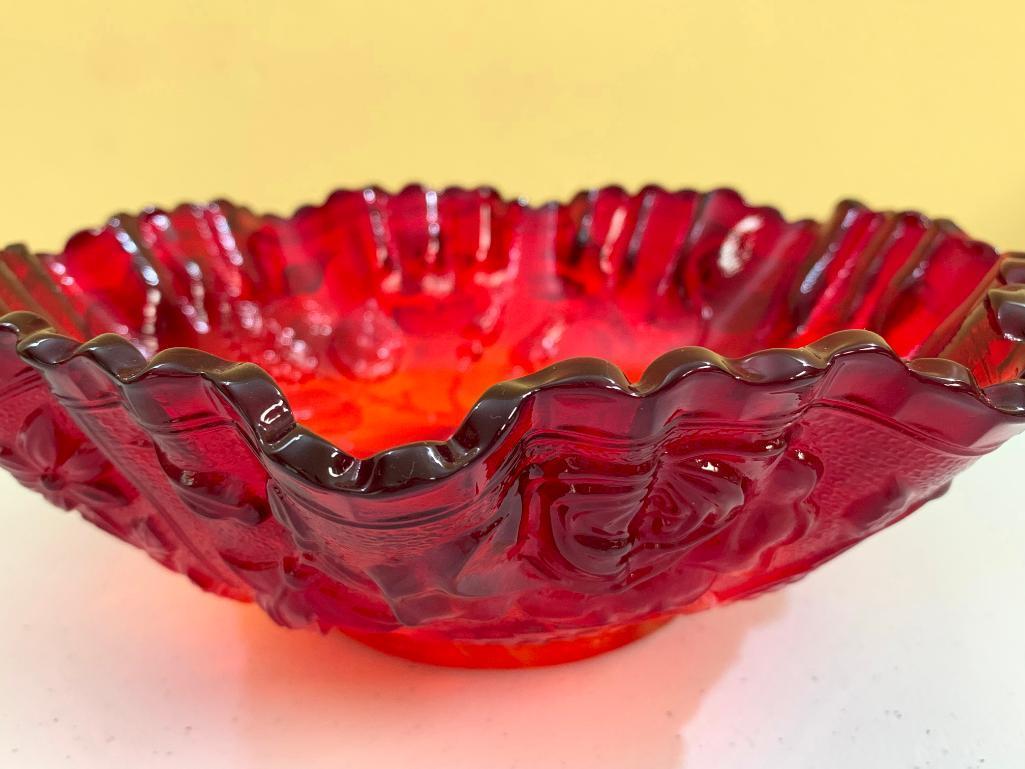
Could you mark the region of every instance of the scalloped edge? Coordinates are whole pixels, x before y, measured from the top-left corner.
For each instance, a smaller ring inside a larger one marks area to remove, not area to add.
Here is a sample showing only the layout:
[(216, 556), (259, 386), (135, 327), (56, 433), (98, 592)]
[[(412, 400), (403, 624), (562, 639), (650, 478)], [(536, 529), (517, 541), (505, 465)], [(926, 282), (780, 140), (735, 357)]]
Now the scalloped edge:
[[(226, 360), (194, 348), (170, 348), (159, 351), (148, 362), (126, 337), (109, 332), (84, 342), (57, 332), (42, 315), (29, 311), (16, 311), (0, 316), (0, 329), (14, 334), (18, 355), (29, 365), (39, 369), (58, 366), (75, 357), (89, 358), (119, 387), (159, 373), (199, 377), (212, 383), (251, 432), (263, 457), (298, 477), (323, 489), (365, 494), (399, 490), (448, 477), (500, 445), (526, 399), (543, 390), (572, 385), (593, 384), (629, 397), (648, 397), (670, 388), (694, 371), (715, 370), (752, 385), (774, 384), (823, 375), (837, 357), (853, 354), (884, 354), (901, 364), (911, 376), (943, 388), (959, 390), (1009, 421), (1025, 420), (1025, 380), (1017, 379), (980, 388), (968, 367), (947, 358), (900, 359), (881, 336), (863, 329), (840, 330), (799, 348), (766, 348), (738, 358), (727, 358), (701, 346), (685, 346), (668, 351), (650, 363), (635, 384), (615, 364), (600, 358), (574, 358), (560, 361), (531, 374), (493, 384), (475, 402), (447, 441), (417, 441), (388, 448), (360, 460), (295, 421), (285, 394), (270, 375), (256, 364)], [(391, 195), (429, 187), (411, 182), (392, 194), (378, 185), (334, 189), (318, 204), (306, 203), (295, 207), (290, 215), (258, 213), (221, 197), (206, 204), (183, 202), (171, 208), (145, 207), (141, 213), (214, 205), (266, 219), (286, 220), (327, 204), (334, 196), (370, 190)], [(507, 197), (491, 186), (446, 186), (437, 192), (489, 192), (503, 201), (537, 211), (571, 202), (581, 195), (608, 190), (629, 192), (615, 184), (581, 191), (565, 200), (552, 199), (531, 206), (524, 197)], [(633, 194), (695, 192), (692, 188), (669, 189), (659, 184), (646, 184)], [(909, 209), (895, 213), (913, 215), (928, 223), (957, 225), (945, 218), (933, 218)], [(101, 233), (106, 225), (78, 230), (66, 240)], [(747, 200), (735, 189), (724, 185), (702, 193), (727, 192)], [(761, 204), (756, 207), (788, 221), (776, 207)], [(863, 205), (858, 200), (846, 199), (839, 204)], [(30, 251), (16, 243), (5, 247)], [(790, 223), (815, 222), (808, 217)]]
[(534, 373), (494, 384), (478, 399), (447, 441), (416, 441), (389, 448), (360, 460), (295, 421), (286, 397), (271, 376), (256, 364), (229, 361), (193, 348), (168, 348), (147, 361), (131, 342), (117, 334), (104, 334), (82, 343), (53, 330), (48, 321), (35, 313), (20, 310), (0, 317), (0, 331), (14, 334), (17, 354), (27, 365), (40, 370), (60, 366), (75, 358), (89, 358), (118, 387), (162, 374), (201, 378), (211, 382), (250, 431), (263, 458), (283, 468), (296, 477), (325, 490), (361, 494), (401, 491), (450, 477), (500, 445), (526, 401), (540, 391), (588, 383), (630, 398), (651, 398), (699, 371), (717, 371), (750, 385), (768, 385), (821, 377), (839, 357), (864, 354), (885, 355), (905, 368), (908, 375), (935, 386), (958, 391), (1009, 421), (1025, 421), (1025, 379), (979, 388), (969, 369), (954, 361), (930, 357), (904, 362), (879, 335), (860, 329), (838, 331), (802, 348), (767, 348), (739, 358), (727, 358), (700, 346), (679, 347), (656, 358), (633, 384), (615, 364), (599, 358), (575, 358), (558, 362)]

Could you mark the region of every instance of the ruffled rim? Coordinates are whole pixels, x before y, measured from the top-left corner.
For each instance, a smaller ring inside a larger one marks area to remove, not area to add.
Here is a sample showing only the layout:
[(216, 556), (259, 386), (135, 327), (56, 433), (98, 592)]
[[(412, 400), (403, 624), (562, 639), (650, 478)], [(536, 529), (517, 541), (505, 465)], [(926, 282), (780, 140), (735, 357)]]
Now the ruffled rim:
[[(1025, 421), (1025, 380), (1017, 379), (981, 388), (967, 366), (945, 358), (900, 359), (881, 336), (863, 329), (840, 330), (804, 347), (764, 349), (739, 358), (726, 358), (704, 347), (688, 346), (670, 350), (653, 361), (636, 383), (631, 383), (619, 367), (601, 358), (574, 358), (558, 362), (529, 375), (491, 385), (478, 399), (448, 440), (413, 442), (389, 448), (365, 458), (356, 458), (296, 422), (284, 393), (271, 376), (256, 364), (233, 362), (193, 348), (167, 348), (147, 360), (127, 338), (109, 332), (84, 342), (55, 331), (47, 320), (32, 311), (14, 311), (0, 317), (0, 330), (13, 335), (17, 353), (26, 363), (38, 369), (57, 367), (77, 358), (89, 359), (120, 388), (154, 376), (199, 377), (211, 383), (247, 426), (263, 458), (312, 484), (331, 490), (368, 494), (400, 490), (449, 477), (489, 453), (505, 439), (525, 402), (541, 391), (570, 386), (593, 386), (620, 397), (649, 398), (667, 390), (699, 371), (717, 371), (749, 385), (770, 385), (822, 377), (838, 358), (854, 355), (884, 355), (903, 366), (909, 377), (977, 401), (979, 406), (994, 410), (999, 420)], [(298, 216), (316, 206), (302, 205), (291, 216)], [(96, 228), (78, 231), (72, 238), (102, 230)], [(530, 208), (539, 209), (559, 203), (548, 201)], [(760, 210), (778, 212), (774, 207), (760, 206)], [(665, 189), (651, 185), (640, 191)], [(267, 213), (269, 219), (287, 218)]]
[(363, 459), (353, 457), (295, 421), (283, 392), (269, 375), (256, 364), (231, 362), (192, 348), (173, 348), (162, 351), (148, 361), (126, 338), (108, 333), (82, 343), (54, 331), (46, 320), (31, 312), (12, 312), (0, 318), (0, 329), (15, 335), (17, 353), (27, 364), (40, 369), (61, 366), (77, 357), (90, 360), (120, 388), (156, 376), (199, 377), (211, 383), (248, 427), (263, 456), (304, 480), (329, 489), (367, 494), (399, 490), (449, 477), (503, 443), (525, 402), (540, 391), (569, 386), (592, 386), (618, 396), (651, 398), (699, 372), (719, 372), (749, 385), (770, 385), (820, 378), (838, 358), (855, 355), (884, 355), (903, 366), (910, 377), (974, 400), (1010, 420), (1025, 420), (1025, 381), (1019, 380), (980, 388), (966, 366), (944, 359), (924, 358), (906, 362), (897, 357), (881, 337), (866, 330), (841, 330), (805, 347), (765, 349), (740, 358), (725, 358), (705, 348), (692, 346), (673, 349), (654, 360), (636, 383), (631, 383), (617, 366), (599, 358), (576, 358), (558, 362), (535, 373), (493, 385), (477, 401), (447, 441), (418, 441), (390, 448)]

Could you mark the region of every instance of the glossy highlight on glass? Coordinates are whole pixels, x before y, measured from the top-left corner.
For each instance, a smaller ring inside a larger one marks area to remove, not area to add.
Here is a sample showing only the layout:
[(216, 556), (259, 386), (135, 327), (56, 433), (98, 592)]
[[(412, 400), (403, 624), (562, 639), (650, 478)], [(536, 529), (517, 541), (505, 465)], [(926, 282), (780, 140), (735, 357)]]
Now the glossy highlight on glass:
[(375, 188), (342, 191), (287, 218), (257, 214), (223, 201), (113, 217), (106, 226), (74, 235), (60, 254), (36, 254), (14, 245), (0, 253), (0, 465), (22, 482), (215, 593), (258, 603), (280, 624), (339, 630), (385, 651), (438, 664), (484, 666), (551, 665), (628, 643), (670, 618), (785, 584), (943, 493), (954, 474), (1025, 427), (1025, 256), (999, 253), (946, 222), (842, 202), (828, 222), (787, 221), (773, 208), (752, 206), (731, 190), (600, 189), (534, 208), (486, 189), (436, 191), (412, 185), (394, 194)]

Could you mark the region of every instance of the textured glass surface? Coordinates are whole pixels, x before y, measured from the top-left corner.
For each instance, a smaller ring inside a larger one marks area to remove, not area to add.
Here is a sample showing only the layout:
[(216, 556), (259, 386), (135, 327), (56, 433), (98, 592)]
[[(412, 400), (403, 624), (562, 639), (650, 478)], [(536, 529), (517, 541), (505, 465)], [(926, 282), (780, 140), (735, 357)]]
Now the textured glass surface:
[(1025, 257), (998, 253), (945, 222), (842, 202), (829, 222), (785, 221), (775, 209), (749, 205), (733, 191), (596, 190), (564, 203), (530, 207), (485, 189), (437, 191), (411, 186), (393, 195), (377, 189), (342, 191), (289, 217), (259, 216), (225, 202), (117, 216), (100, 229), (79, 233), (55, 256), (9, 246), (0, 258), (0, 464), (60, 507), (71, 509), (213, 592), (258, 603), (285, 626), (335, 628), (391, 652), (445, 664), (539, 665), (584, 656), (627, 642), (671, 617), (791, 581), (941, 493), (957, 472), (1025, 427), (1025, 387), (1017, 377), (1025, 364)]

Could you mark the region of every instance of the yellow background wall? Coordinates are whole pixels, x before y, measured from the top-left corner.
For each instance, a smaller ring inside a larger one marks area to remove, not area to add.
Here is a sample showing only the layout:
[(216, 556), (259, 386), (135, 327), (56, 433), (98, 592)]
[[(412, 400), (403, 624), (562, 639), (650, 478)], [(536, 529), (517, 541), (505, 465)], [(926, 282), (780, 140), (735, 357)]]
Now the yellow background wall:
[(538, 199), (565, 195), (582, 186), (617, 181), (632, 187), (650, 180), (677, 186), (736, 185), (756, 202), (775, 203), (790, 215), (824, 215), (838, 197), (855, 196), (881, 207), (909, 207), (952, 217), (968, 230), (1005, 248), (1025, 248), (1025, 2), (854, 2), (557, 2), (303, 3), (219, 2), (43, 3), (6, 1), (0, 12), (0, 241), (23, 240), (38, 248), (56, 248), (72, 230), (98, 223), (116, 210), (225, 195), (260, 209), (285, 210), (322, 197), (334, 186), (421, 180), (433, 184), (491, 182), (507, 193)]

